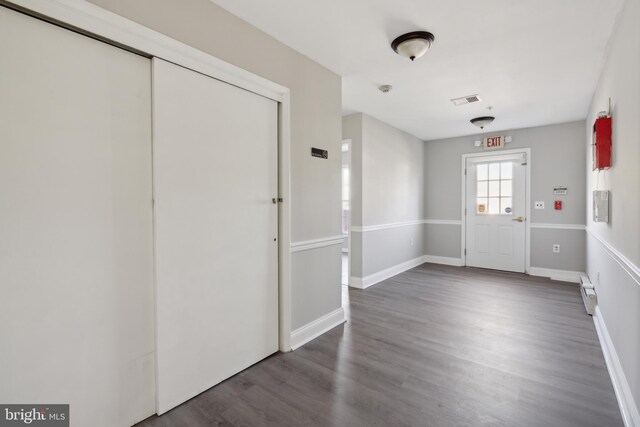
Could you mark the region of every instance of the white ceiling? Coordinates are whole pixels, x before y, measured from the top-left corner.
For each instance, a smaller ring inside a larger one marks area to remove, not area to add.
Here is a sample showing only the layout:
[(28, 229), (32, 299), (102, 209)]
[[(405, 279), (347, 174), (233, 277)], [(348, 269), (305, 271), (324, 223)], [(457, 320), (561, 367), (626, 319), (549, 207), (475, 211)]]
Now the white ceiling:
[[(343, 113), (363, 112), (425, 140), (474, 134), (479, 130), (468, 122), (471, 118), (489, 114), (487, 106), (493, 106), (494, 123), (485, 130), (490, 132), (584, 119), (603, 64), (606, 47), (624, 0), (270, 0), (211, 0), (217, 4), (343, 77)], [(424, 30), (434, 33), (436, 39), (431, 49), (414, 63), (394, 53), (390, 47), (391, 41), (404, 32)], [(449, 99), (479, 93), (482, 102), (455, 107)], [(395, 89), (384, 95), (376, 88), (383, 84), (391, 84)]]

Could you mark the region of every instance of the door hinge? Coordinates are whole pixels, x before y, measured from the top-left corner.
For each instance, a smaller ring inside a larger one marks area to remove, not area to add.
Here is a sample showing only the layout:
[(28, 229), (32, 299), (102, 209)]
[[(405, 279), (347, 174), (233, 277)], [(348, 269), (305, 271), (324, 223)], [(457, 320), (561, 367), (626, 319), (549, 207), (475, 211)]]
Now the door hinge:
[(467, 208), (465, 208), (464, 210), (464, 214), (466, 217), (467, 213)]
[(464, 252), (465, 257), (467, 255), (467, 251), (465, 247)]
[(466, 177), (467, 173), (467, 168), (465, 168), (464, 170), (464, 174)]

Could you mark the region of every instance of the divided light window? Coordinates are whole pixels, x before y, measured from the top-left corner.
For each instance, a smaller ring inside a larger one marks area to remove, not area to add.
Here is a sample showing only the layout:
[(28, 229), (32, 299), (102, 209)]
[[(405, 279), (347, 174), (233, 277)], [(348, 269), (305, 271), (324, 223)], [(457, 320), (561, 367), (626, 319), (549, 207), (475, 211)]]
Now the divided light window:
[(513, 207), (513, 162), (503, 162), (483, 163), (477, 164), (476, 214), (481, 215), (512, 215)]

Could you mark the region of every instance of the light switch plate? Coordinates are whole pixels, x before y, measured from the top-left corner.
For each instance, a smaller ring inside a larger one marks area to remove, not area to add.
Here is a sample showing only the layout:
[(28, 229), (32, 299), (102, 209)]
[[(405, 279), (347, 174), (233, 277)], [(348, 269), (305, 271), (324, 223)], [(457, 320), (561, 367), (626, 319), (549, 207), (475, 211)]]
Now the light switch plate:
[(537, 209), (544, 209), (544, 201), (535, 201), (534, 204), (534, 208)]

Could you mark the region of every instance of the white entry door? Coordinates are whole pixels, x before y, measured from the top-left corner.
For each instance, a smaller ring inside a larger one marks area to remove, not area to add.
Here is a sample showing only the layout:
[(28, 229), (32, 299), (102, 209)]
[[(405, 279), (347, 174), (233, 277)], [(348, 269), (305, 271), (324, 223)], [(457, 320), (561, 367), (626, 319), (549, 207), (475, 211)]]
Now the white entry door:
[(157, 382), (157, 412), (161, 414), (266, 357), (278, 350), (277, 220), (278, 208), (272, 199), (277, 197), (277, 105), (274, 101), (206, 76), (161, 60), (153, 59), (153, 72), (155, 243), (156, 254)]
[(491, 156), (468, 157), (466, 161), (466, 213), (465, 217), (466, 265), (476, 267), (517, 272), (525, 272), (526, 260), (526, 156), (522, 153)]

